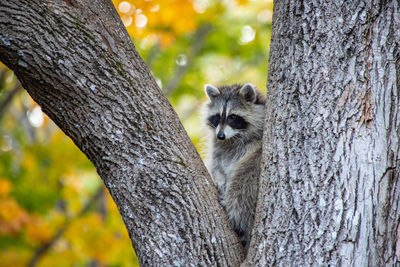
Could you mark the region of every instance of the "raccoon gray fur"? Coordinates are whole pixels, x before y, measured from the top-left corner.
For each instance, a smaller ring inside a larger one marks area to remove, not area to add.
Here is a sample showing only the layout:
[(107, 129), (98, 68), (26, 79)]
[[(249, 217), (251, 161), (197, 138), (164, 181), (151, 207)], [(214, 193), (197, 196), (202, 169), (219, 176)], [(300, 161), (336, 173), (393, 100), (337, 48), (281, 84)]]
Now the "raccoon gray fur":
[(265, 98), (252, 84), (236, 85), (218, 87), (211, 85), (205, 85), (205, 91), (210, 101), (205, 104), (204, 114), (211, 133), (208, 157), (206, 161), (206, 165), (218, 190), (220, 203), (224, 208), (233, 227), (247, 251), (251, 236), (251, 231), (253, 226), (258, 190), (258, 183), (260, 172), (260, 163), (261, 157)]

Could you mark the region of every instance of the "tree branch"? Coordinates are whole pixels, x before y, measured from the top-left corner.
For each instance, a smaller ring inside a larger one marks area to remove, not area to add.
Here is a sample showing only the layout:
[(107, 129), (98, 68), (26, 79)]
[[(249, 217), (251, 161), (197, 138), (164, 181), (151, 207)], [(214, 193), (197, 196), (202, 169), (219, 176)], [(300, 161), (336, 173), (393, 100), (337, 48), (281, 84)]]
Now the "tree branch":
[(105, 0), (62, 1), (17, 0), (0, 2), (0, 59), (13, 70), (23, 86), (42, 109), (77, 145), (91, 161), (110, 192), (122, 216), (140, 263), (144, 265), (204, 265), (237, 266), (243, 258), (243, 250), (222, 209), (218, 203), (216, 191), (204, 165), (173, 110), (135, 49), (111, 1)]

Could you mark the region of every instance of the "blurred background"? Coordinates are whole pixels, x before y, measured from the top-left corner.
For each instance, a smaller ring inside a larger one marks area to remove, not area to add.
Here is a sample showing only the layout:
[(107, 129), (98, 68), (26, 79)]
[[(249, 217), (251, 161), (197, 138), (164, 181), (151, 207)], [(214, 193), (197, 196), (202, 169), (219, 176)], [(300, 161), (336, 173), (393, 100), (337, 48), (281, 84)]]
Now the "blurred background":
[[(13, 73), (0, 63), (0, 266), (138, 266), (138, 262), (125, 228), (116, 207), (90, 162), (41, 110), (20, 85)], [(227, 0), (223, 1), (201, 0), (149, 0), (123, 1), (113, 0), (114, 4), (138, 51), (151, 70), (158, 84), (173, 105), (196, 147), (201, 150), (202, 123), (199, 118), (200, 109), (206, 98), (203, 92), (204, 83), (210, 83), (216, 85), (251, 82), (265, 93), (266, 89), (267, 69), (273, 4), (271, 0)]]

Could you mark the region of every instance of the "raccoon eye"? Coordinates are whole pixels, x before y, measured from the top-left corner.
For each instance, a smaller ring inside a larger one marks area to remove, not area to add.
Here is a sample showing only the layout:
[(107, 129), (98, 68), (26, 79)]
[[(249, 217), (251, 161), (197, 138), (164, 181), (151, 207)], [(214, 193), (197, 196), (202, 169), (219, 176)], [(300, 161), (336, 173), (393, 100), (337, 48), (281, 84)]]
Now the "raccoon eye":
[(228, 116), (228, 120), (234, 121), (238, 119), (238, 116), (237, 116), (233, 114)]
[(234, 129), (243, 129), (247, 128), (248, 123), (245, 120), (245, 119), (237, 115), (231, 114), (233, 115), (229, 115), (227, 119), (227, 123)]
[(215, 114), (215, 115), (209, 117), (209, 119), (208, 119), (211, 126), (213, 127), (217, 127), (220, 121), (220, 116), (219, 114)]

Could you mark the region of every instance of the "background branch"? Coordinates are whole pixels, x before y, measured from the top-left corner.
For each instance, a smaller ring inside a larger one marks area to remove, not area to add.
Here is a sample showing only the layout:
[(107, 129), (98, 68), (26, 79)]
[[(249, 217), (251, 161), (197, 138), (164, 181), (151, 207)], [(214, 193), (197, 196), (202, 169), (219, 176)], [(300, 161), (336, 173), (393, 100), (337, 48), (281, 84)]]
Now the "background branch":
[(199, 27), (194, 35), (194, 39), (190, 50), (187, 55), (187, 60), (186, 64), (182, 65), (178, 65), (175, 70), (175, 73), (171, 76), (173, 77), (164, 88), (164, 92), (166, 96), (171, 95), (178, 87), (187, 71), (189, 71), (193, 64), (196, 57), (201, 51), (204, 46), (206, 38), (209, 33), (212, 29), (212, 25), (207, 23), (206, 23)]
[(53, 246), (71, 225), (73, 221), (85, 215), (96, 202), (100, 200), (101, 197), (104, 193), (104, 189), (102, 185), (97, 191), (74, 217), (70, 218), (66, 218), (66, 220), (62, 226), (58, 229), (53, 237), (39, 247), (33, 255), (29, 261), (28, 265), (26, 266), (31, 267), (36, 266), (40, 258)]
[(3, 99), (0, 103), (0, 120), (3, 115), (6, 108), (11, 102), (13, 98), (18, 92), (22, 90), (22, 87), (19, 81), (17, 81), (17, 83), (14, 87), (14, 88), (7, 92), (7, 93)]

